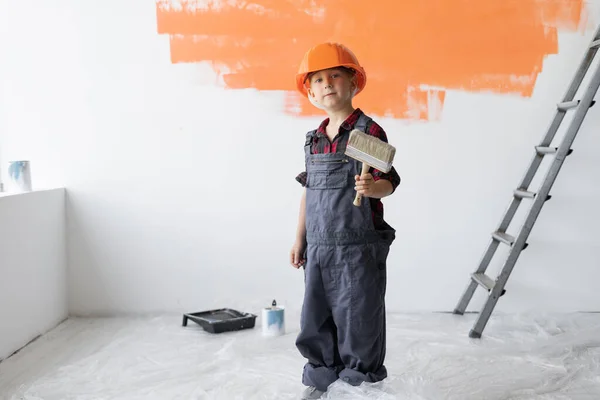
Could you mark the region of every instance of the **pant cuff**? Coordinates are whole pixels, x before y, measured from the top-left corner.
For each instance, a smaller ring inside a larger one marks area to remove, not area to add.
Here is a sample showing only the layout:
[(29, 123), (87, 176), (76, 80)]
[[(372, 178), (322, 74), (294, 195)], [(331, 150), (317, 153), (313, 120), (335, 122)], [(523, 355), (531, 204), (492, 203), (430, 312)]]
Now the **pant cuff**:
[(307, 386), (312, 386), (321, 391), (326, 391), (328, 387), (338, 379), (338, 373), (343, 368), (337, 368), (321, 366), (317, 366), (309, 363), (307, 363), (304, 367), (302, 379), (302, 383)]
[(339, 374), (339, 378), (349, 384), (353, 386), (358, 386), (365, 382), (373, 383), (381, 381), (387, 378), (387, 370), (385, 366), (381, 366), (378, 370), (374, 372), (362, 373), (358, 371), (350, 369), (346, 369), (342, 370)]

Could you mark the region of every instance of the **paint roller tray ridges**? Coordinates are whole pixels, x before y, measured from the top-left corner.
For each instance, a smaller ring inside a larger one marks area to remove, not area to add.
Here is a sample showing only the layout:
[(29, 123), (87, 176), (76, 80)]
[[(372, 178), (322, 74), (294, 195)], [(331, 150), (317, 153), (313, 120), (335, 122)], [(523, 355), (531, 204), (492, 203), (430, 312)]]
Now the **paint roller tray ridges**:
[(183, 326), (186, 326), (189, 319), (201, 326), (206, 331), (212, 333), (219, 333), (254, 328), (257, 315), (249, 313), (241, 312), (233, 309), (225, 308), (191, 313), (185, 313), (183, 316)]

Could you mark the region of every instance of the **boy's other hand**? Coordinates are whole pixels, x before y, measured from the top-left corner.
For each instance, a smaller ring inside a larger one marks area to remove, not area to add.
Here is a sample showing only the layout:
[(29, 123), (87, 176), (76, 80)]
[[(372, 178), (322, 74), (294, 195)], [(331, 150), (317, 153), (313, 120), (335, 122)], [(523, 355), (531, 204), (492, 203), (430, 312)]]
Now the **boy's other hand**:
[(355, 174), (355, 190), (363, 196), (369, 197), (374, 194), (375, 182), (374, 178), (373, 178), (372, 174), (368, 173), (361, 176)]
[(290, 253), (290, 261), (292, 266), (297, 269), (303, 266), (305, 266), (304, 265), (306, 261), (303, 257), (305, 247), (303, 243), (297, 241), (293, 246)]

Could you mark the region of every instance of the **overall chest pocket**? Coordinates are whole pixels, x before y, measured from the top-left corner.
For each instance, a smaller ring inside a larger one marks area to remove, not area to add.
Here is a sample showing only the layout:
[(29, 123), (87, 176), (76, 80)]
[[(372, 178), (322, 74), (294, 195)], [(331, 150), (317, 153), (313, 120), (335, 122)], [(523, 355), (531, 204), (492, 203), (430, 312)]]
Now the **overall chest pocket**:
[(307, 187), (313, 189), (317, 190), (330, 189), (338, 189), (343, 188), (347, 185), (348, 179), (348, 173), (342, 170), (340, 171), (312, 171), (308, 173), (307, 180)]

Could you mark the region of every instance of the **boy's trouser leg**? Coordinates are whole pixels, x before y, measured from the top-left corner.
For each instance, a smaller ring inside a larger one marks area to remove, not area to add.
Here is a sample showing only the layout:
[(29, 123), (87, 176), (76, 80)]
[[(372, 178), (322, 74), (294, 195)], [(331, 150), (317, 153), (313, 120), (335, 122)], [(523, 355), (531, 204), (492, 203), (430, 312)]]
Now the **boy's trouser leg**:
[(337, 339), (336, 330), (328, 300), (327, 291), (332, 289), (329, 286), (330, 281), (327, 277), (327, 271), (322, 270), (319, 260), (319, 245), (308, 245), (305, 268), (305, 293), (301, 316), (301, 329), (295, 344), (301, 353), (308, 361), (303, 368), (302, 383), (308, 386), (313, 386), (322, 391), (326, 391), (328, 386), (338, 379), (338, 373), (343, 367), (337, 349)]
[(386, 351), (385, 292), (386, 288), (386, 260), (390, 245), (376, 243), (360, 245), (349, 245), (335, 246), (330, 258), (321, 257), (323, 265), (334, 268), (332, 290), (329, 294), (334, 320), (337, 327), (338, 342), (340, 355), (345, 368), (339, 374), (339, 378), (353, 385), (359, 385), (363, 382), (377, 382), (387, 378), (387, 371), (384, 362)]

